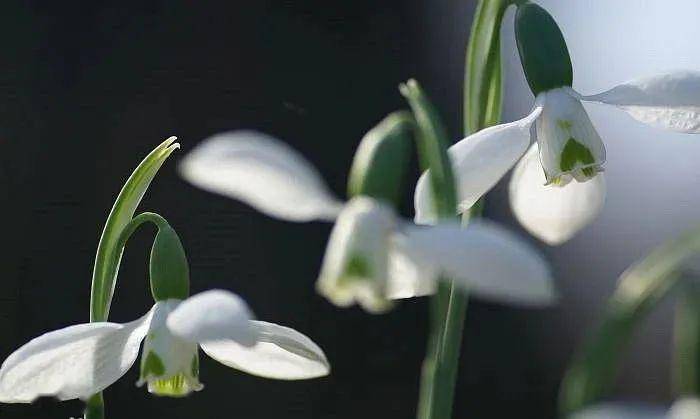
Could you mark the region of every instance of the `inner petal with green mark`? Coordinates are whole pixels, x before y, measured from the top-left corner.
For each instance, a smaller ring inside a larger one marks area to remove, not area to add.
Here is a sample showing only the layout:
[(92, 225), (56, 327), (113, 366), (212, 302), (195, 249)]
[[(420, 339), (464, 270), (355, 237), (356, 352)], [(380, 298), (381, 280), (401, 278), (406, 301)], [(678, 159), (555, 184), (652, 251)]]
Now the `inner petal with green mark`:
[[(593, 176), (597, 173), (596, 162), (594, 157), (588, 147), (577, 141), (571, 136), (567, 141), (562, 151), (560, 159), (560, 168), (563, 173), (571, 173), (579, 170), (583, 176), (584, 180)], [(578, 173), (574, 173), (575, 178), (577, 174)]]

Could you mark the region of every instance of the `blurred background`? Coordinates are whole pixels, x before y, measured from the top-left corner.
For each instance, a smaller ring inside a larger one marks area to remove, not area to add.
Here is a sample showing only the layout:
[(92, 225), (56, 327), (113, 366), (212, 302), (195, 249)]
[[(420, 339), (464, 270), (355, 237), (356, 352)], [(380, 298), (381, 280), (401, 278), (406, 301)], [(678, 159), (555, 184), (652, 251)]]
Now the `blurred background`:
[[(176, 176), (176, 161), (201, 140), (220, 131), (242, 128), (261, 129), (290, 143), (313, 162), (342, 197), (353, 151), (362, 135), (389, 112), (406, 107), (395, 87), (410, 77), (417, 77), (442, 111), (454, 140), (460, 139), (464, 50), (475, 3), (471, 0), (395, 1), (270, 0), (227, 2), (159, 1), (129, 2), (5, 1), (0, 10), (0, 183), (5, 215), (0, 295), (0, 358), (40, 333), (87, 320), (92, 264), (103, 223), (122, 184), (144, 155), (169, 135), (178, 135), (182, 147), (161, 170), (140, 208), (162, 213), (179, 232), (191, 262), (193, 292), (216, 287), (234, 290), (247, 300), (259, 318), (295, 327), (323, 347), (334, 368), (331, 377), (303, 382), (270, 381), (238, 373), (202, 357), (201, 377), (205, 390), (186, 399), (158, 399), (135, 387), (138, 367), (106, 391), (107, 415), (112, 418), (135, 417), (203, 418), (404, 418), (414, 416), (420, 367), (425, 347), (427, 306), (425, 299), (404, 302), (388, 315), (370, 316), (358, 309), (338, 310), (315, 294), (313, 288), (330, 226), (321, 223), (291, 224), (264, 217), (244, 205), (190, 187)], [(553, 418), (558, 381), (575, 347), (598, 318), (598, 313), (623, 269), (665, 239), (697, 223), (700, 142), (689, 136), (644, 127), (614, 108), (591, 104), (588, 109), (608, 148), (608, 201), (601, 217), (572, 241), (555, 249), (538, 244), (552, 260), (562, 298), (560, 306), (549, 310), (524, 310), (470, 301), (454, 417), (500, 418), (518, 415)], [(632, 77), (675, 68), (700, 69), (697, 23), (700, 5), (692, 0), (539, 0), (559, 22), (569, 45), (575, 70), (574, 88), (592, 94)], [(667, 301), (638, 332), (615, 390), (616, 398), (669, 402), (668, 376), (672, 301)], [(150, 307), (146, 262), (153, 231), (142, 230), (131, 240), (123, 261), (111, 317), (115, 322), (135, 319)], [(505, 121), (524, 116), (532, 103), (514, 47), (511, 10), (502, 30), (506, 71)], [(47, 398), (32, 405), (0, 405), (1, 418), (78, 417), (83, 406), (78, 402), (57, 403)], [(487, 216), (513, 224), (502, 184), (487, 203)], [(406, 186), (405, 215), (410, 215), (414, 176)]]

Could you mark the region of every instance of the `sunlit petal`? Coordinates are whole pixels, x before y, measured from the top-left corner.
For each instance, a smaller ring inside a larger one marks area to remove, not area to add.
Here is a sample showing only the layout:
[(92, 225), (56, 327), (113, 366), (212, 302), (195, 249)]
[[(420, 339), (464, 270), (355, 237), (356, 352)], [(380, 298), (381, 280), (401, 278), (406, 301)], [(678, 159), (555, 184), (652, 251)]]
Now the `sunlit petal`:
[(341, 204), (330, 192), (317, 171), (302, 155), (284, 143), (261, 133), (250, 131), (238, 131), (216, 135), (206, 140), (189, 153), (180, 165), (180, 171), (183, 177), (196, 186), (241, 201), (270, 216), (291, 221), (330, 220), (334, 219), (338, 212)]
[(665, 409), (658, 406), (652, 406), (644, 404), (620, 403), (603, 403), (583, 410), (572, 415), (568, 419), (662, 419), (667, 418)]
[(693, 397), (686, 397), (676, 401), (673, 405), (671, 409), (668, 414), (668, 419), (696, 419), (700, 418), (700, 399)]
[(133, 364), (139, 352), (140, 344), (147, 332), (152, 314), (150, 312), (143, 317), (130, 323), (122, 324), (103, 322), (77, 325), (47, 333), (34, 339), (20, 348), (7, 358), (0, 369), (0, 402), (9, 403), (27, 403), (43, 396), (53, 396), (61, 400), (84, 398), (103, 390), (122, 376)]
[(249, 325), (253, 316), (247, 304), (237, 295), (225, 290), (210, 290), (195, 295), (185, 300), (172, 310), (167, 317), (166, 325), (173, 335), (191, 342), (201, 342), (209, 340), (226, 339), (234, 340), (244, 345), (252, 345), (255, 341), (255, 337)]
[(553, 281), (546, 261), (536, 250), (515, 235), (496, 224), (481, 220), (472, 222), (464, 229), (458, 223), (440, 224), (433, 227), (421, 227), (408, 225), (395, 238), (395, 244), (418, 266), (432, 266), (439, 277), (451, 279), (471, 293), (491, 300), (514, 304), (542, 306), (553, 303), (555, 296)]
[(600, 94), (582, 97), (582, 100), (595, 101), (617, 106), (624, 110), (637, 120), (650, 125), (671, 130), (688, 133), (700, 133), (700, 72), (694, 71), (676, 71), (649, 77), (644, 77), (629, 81)]
[(306, 336), (290, 328), (271, 323), (260, 321), (252, 321), (251, 325), (257, 335), (257, 343), (251, 347), (245, 347), (231, 340), (206, 341), (201, 344), (203, 351), (216, 360), (227, 366), (258, 376), (274, 379), (287, 380), (309, 379), (327, 375), (330, 370), (330, 366), (322, 350)]
[[(490, 190), (498, 182), (526, 151), (531, 141), (530, 128), (542, 111), (542, 107), (538, 104), (530, 114), (524, 118), (516, 121), (487, 128), (469, 136), (450, 147), (448, 151), (453, 166), (458, 194), (458, 207), (455, 212), (465, 212), (484, 194)], [(414, 198), (415, 214), (415, 223), (420, 224), (433, 224), (436, 219), (431, 188), (427, 171), (420, 178), (416, 186)]]
[(535, 143), (516, 167), (511, 178), (509, 187), (510, 203), (513, 213), (520, 223), (532, 234), (550, 245), (558, 245), (568, 240), (595, 219), (604, 206), (606, 191), (605, 175), (601, 172), (586, 182), (571, 182), (563, 186), (545, 185), (546, 179), (538, 157), (538, 147)]
[(411, 260), (411, 256), (403, 252), (401, 248), (394, 246), (389, 255), (389, 275), (386, 294), (389, 299), (400, 299), (424, 296), (433, 294), (436, 288), (436, 284), (434, 280), (437, 276), (434, 266), (420, 265)]

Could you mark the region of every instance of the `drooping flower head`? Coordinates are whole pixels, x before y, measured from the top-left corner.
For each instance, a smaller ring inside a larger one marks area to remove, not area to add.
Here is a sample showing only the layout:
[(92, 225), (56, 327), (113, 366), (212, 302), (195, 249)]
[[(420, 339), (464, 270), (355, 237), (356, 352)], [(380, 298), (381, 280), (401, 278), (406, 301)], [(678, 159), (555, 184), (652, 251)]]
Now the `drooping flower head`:
[(124, 324), (101, 322), (74, 325), (39, 336), (17, 350), (6, 359), (0, 369), (0, 403), (29, 403), (42, 396), (52, 396), (62, 400), (85, 399), (105, 389), (125, 374), (135, 362), (143, 340), (139, 385), (147, 384), (149, 392), (163, 396), (179, 397), (204, 388), (199, 380), (199, 349), (220, 363), (254, 375), (283, 380), (304, 379), (327, 375), (330, 367), (322, 350), (307, 337), (291, 329), (271, 323), (253, 320), (250, 310), (241, 298), (227, 291), (211, 290), (183, 300), (171, 299), (156, 302), (149, 312), (137, 320)]

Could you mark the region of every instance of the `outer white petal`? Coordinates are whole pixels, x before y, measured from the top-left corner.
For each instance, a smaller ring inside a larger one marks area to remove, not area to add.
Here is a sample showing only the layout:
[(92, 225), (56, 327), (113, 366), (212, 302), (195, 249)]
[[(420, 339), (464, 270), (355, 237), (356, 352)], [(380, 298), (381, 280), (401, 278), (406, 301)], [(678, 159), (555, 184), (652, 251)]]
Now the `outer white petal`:
[(258, 335), (258, 341), (253, 347), (244, 347), (233, 341), (228, 340), (210, 341), (200, 344), (203, 351), (216, 360), (227, 366), (258, 376), (274, 379), (286, 380), (309, 379), (327, 375), (330, 370), (330, 366), (322, 350), (306, 336), (290, 328), (271, 323), (260, 321), (252, 321), (251, 325)]
[(606, 192), (606, 185), (603, 173), (599, 173), (591, 179), (585, 182), (571, 182), (563, 186), (545, 186), (545, 176), (538, 157), (538, 145), (535, 143), (515, 168), (509, 186), (510, 204), (515, 216), (522, 225), (532, 234), (550, 245), (558, 245), (568, 240), (597, 217), (604, 205)]
[(330, 192), (317, 171), (302, 155), (284, 143), (261, 133), (250, 131), (237, 131), (216, 135), (206, 140), (195, 148), (180, 164), (180, 174), (195, 186), (239, 200), (270, 216), (290, 221), (333, 220), (337, 214), (341, 204)]
[(666, 416), (665, 408), (640, 404), (620, 403), (603, 403), (591, 407), (571, 415), (569, 419), (664, 419)]
[(253, 316), (247, 304), (237, 295), (225, 290), (210, 290), (195, 295), (185, 300), (181, 303), (168, 314), (166, 322), (167, 327), (173, 335), (191, 342), (200, 342), (217, 339), (230, 339), (247, 346), (255, 344), (255, 335), (250, 326), (250, 321)]
[(700, 418), (700, 399), (691, 397), (686, 397), (675, 402), (672, 407), (668, 414), (667, 419), (696, 419)]
[(644, 123), (658, 127), (688, 133), (700, 133), (700, 72), (694, 71), (677, 71), (654, 76), (635, 79), (617, 86), (605, 92), (590, 96), (583, 96), (582, 100), (595, 101), (617, 106), (624, 110), (634, 118)]
[(133, 364), (139, 352), (140, 344), (147, 332), (152, 314), (150, 310), (145, 316), (133, 322), (122, 324), (103, 322), (77, 325), (47, 333), (32, 340), (20, 348), (7, 358), (0, 369), (0, 403), (27, 403), (43, 396), (54, 396), (61, 400), (84, 398), (103, 390), (122, 376)]
[[(457, 212), (465, 212), (484, 194), (490, 190), (498, 182), (526, 151), (531, 141), (530, 128), (533, 123), (542, 112), (542, 108), (538, 103), (532, 112), (524, 118), (516, 121), (487, 128), (469, 136), (453, 145), (448, 150), (456, 180), (456, 186), (458, 190), (458, 207)], [(420, 224), (434, 224), (436, 220), (431, 188), (427, 171), (420, 178), (416, 186), (414, 197), (415, 215), (415, 223)]]
[(386, 293), (387, 297), (391, 299), (400, 299), (424, 296), (434, 294), (436, 287), (434, 279), (438, 276), (434, 266), (420, 265), (411, 260), (411, 256), (403, 252), (401, 248), (395, 246), (390, 250), (389, 259), (389, 274)]
[(547, 263), (537, 251), (512, 233), (493, 223), (481, 220), (472, 222), (464, 229), (456, 223), (442, 224), (431, 227), (406, 226), (403, 233), (395, 235), (395, 245), (409, 256), (408, 260), (412, 261), (419, 267), (432, 267), (436, 273), (453, 280), (473, 294), (492, 300), (513, 304), (542, 306), (553, 303), (555, 299), (553, 281)]

